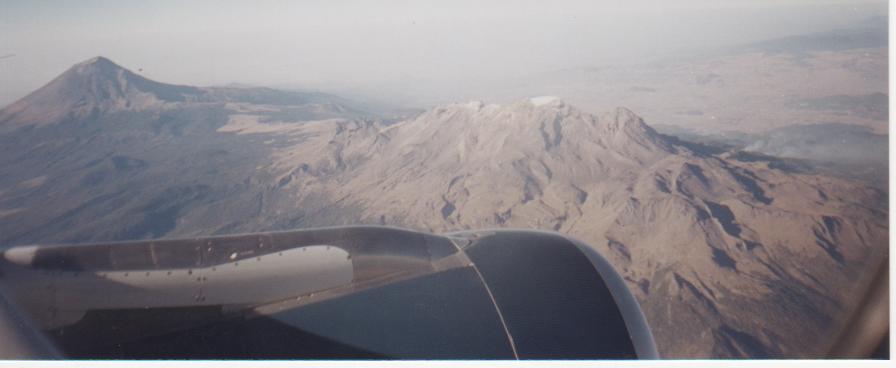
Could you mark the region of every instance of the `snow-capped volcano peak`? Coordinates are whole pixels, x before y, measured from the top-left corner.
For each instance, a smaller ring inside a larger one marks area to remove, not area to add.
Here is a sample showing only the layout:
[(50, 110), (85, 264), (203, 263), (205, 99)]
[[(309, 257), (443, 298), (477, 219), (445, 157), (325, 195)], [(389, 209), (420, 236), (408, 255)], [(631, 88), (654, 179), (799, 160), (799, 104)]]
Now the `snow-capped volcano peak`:
[(542, 106), (556, 104), (564, 104), (563, 100), (557, 96), (539, 96), (535, 97), (528, 98), (529, 103), (535, 106)]

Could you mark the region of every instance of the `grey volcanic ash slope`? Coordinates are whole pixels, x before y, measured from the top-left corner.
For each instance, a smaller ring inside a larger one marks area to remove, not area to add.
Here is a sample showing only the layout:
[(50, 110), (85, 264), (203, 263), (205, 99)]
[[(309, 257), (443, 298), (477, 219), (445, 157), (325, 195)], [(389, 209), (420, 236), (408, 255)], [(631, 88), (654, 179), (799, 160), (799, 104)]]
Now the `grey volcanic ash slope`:
[(95, 112), (105, 113), (115, 111), (129, 110), (136, 111), (162, 107), (163, 104), (187, 100), (188, 96), (199, 94), (200, 88), (164, 84), (148, 80), (125, 69), (102, 57), (97, 57), (75, 65), (43, 87), (0, 111), (0, 120), (5, 128), (33, 125), (42, 125), (60, 121), (84, 118)]
[[(340, 126), (316, 131), (318, 146), (304, 143), (282, 151), (270, 168), (291, 181), (282, 189), (300, 198), (312, 187), (349, 209), (361, 222), (395, 224), (438, 231), (474, 228), (505, 227), (550, 229), (574, 235), (594, 245), (617, 266), (640, 299), (664, 354), (680, 357), (813, 356), (822, 352), (824, 341), (854, 295), (850, 294), (860, 272), (886, 250), (887, 212), (878, 208), (885, 200), (880, 192), (849, 182), (814, 176), (793, 175), (758, 165), (730, 162), (669, 143), (630, 111), (621, 108), (598, 118), (581, 112), (558, 100), (535, 99), (504, 106), (471, 103), (437, 108), (407, 121), (382, 129)], [(308, 174), (336, 167), (340, 168), (325, 175)], [(330, 150), (325, 159), (313, 153)], [(317, 214), (330, 219), (326, 208)]]
[(296, 113), (298, 109), (307, 114), (327, 109), (339, 112), (346, 116), (357, 116), (359, 112), (348, 106), (349, 102), (336, 96), (319, 93), (291, 92), (260, 88), (195, 87), (160, 83), (145, 78), (102, 57), (96, 57), (75, 65), (46, 85), (0, 111), (0, 128), (9, 130), (25, 126), (38, 126), (64, 121), (80, 120), (93, 116), (112, 113), (169, 110), (198, 105), (246, 104), (284, 106), (291, 107), (286, 112)]
[(267, 161), (272, 148), (292, 140), (262, 142), (253, 137), (216, 132), (230, 121), (280, 121), (276, 126), (300, 126), (310, 120), (349, 119), (360, 114), (344, 99), (320, 93), (280, 91), (264, 88), (201, 88), (166, 84), (148, 80), (103, 58), (95, 58), (74, 66), (45, 86), (0, 111), (0, 222), (0, 244), (132, 239), (163, 236), (191, 231), (202, 233), (234, 231), (241, 229), (271, 228), (273, 224), (256, 221), (271, 196), (266, 192), (274, 178), (254, 168)]
[[(664, 355), (675, 357), (715, 357), (816, 356), (824, 351), (824, 342), (853, 301), (861, 272), (886, 253), (887, 215), (883, 193), (850, 181), (782, 172), (757, 163), (737, 162), (691, 150), (658, 134), (631, 111), (622, 108), (600, 116), (588, 115), (557, 99), (537, 98), (502, 106), (473, 103), (439, 107), (388, 127), (373, 120), (357, 119), (350, 110), (333, 108), (341, 102), (321, 95), (279, 94), (274, 90), (206, 89), (158, 84), (150, 89), (116, 79), (108, 93), (89, 93), (98, 99), (71, 97), (94, 88), (52, 84), (0, 112), (0, 242), (11, 245), (32, 242), (106, 240), (253, 231), (359, 223), (396, 225), (436, 231), (497, 227), (550, 229), (574, 235), (597, 247), (625, 277), (642, 304)], [(40, 105), (62, 113), (43, 115)], [(119, 67), (113, 75), (135, 78)]]

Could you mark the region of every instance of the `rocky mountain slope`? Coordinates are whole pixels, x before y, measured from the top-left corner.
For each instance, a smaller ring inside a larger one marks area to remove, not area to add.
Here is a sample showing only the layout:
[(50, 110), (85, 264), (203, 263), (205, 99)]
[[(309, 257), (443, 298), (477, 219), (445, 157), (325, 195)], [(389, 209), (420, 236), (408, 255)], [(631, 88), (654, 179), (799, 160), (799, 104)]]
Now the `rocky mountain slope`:
[[(812, 357), (823, 353), (826, 341), (858, 295), (863, 274), (886, 256), (887, 220), (884, 193), (851, 181), (783, 172), (760, 162), (744, 162), (700, 152), (656, 133), (634, 113), (622, 107), (600, 116), (585, 113), (557, 98), (539, 97), (501, 106), (474, 102), (439, 107), (389, 126), (337, 109), (322, 109), (320, 114), (292, 113), (309, 104), (283, 104), (227, 97), (247, 93), (134, 82), (146, 80), (117, 67), (104, 82), (74, 83), (65, 76), (84, 68), (106, 68), (101, 58), (74, 68), (44, 88), (0, 112), (0, 166), (7, 175), (0, 177), (0, 243), (5, 244), (58, 241), (81, 241), (198, 235), (361, 223), (394, 225), (434, 231), (504, 227), (548, 229), (570, 234), (595, 246), (622, 273), (641, 302), (663, 355), (671, 357)], [(97, 99), (75, 97), (86, 90)]]
[[(314, 133), (320, 145), (304, 143), (282, 150), (268, 169), (288, 184), (280, 189), (301, 200), (324, 198), (352, 211), (362, 222), (395, 224), (438, 231), (477, 228), (504, 227), (551, 229), (577, 236), (598, 248), (622, 272), (641, 301), (664, 353), (671, 356), (764, 357), (819, 354), (829, 330), (855, 295), (850, 293), (861, 271), (885, 250), (887, 227), (883, 193), (850, 182), (815, 176), (793, 175), (756, 164), (737, 162), (701, 154), (666, 141), (632, 112), (621, 108), (599, 117), (581, 112), (559, 100), (541, 100), (501, 106), (472, 103), (440, 107), (389, 128), (353, 124), (339, 125)], [(322, 206), (322, 214), (335, 210)], [(314, 152), (329, 152), (323, 158)]]

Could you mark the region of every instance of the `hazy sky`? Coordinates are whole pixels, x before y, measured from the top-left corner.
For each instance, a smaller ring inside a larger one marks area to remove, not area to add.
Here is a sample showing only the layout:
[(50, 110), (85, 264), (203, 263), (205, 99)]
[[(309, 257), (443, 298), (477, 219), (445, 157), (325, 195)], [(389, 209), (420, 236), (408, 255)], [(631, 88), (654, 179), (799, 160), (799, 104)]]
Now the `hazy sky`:
[(100, 54), (162, 82), (196, 85), (239, 83), (341, 90), (384, 91), (411, 86), (417, 89), (461, 88), (466, 81), (515, 77), (570, 67), (628, 63), (684, 50), (733, 44), (844, 27), (872, 16), (886, 15), (887, 1), (764, 0), (548, 1), (178, 1), (0, 1), (0, 107), (36, 89), (73, 64)]

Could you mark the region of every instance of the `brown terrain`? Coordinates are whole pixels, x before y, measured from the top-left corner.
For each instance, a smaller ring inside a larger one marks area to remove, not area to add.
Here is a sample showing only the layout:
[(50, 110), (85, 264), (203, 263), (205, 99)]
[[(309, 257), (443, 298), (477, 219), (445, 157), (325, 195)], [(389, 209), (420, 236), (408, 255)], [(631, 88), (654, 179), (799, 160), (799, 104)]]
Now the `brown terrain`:
[(817, 357), (824, 353), (825, 345), (859, 296), (864, 275), (887, 256), (888, 215), (886, 193), (860, 182), (778, 169), (771, 160), (747, 160), (659, 134), (632, 111), (621, 107), (599, 116), (584, 112), (556, 97), (539, 97), (502, 105), (475, 102), (440, 106), (390, 125), (368, 116), (336, 96), (264, 89), (222, 89), (175, 86), (149, 81), (100, 57), (77, 65), (43, 88), (0, 111), (0, 244), (113, 240), (202, 235), (350, 224), (384, 224), (438, 232), (499, 227), (555, 230), (585, 240), (612, 262), (640, 301), (664, 357)]

